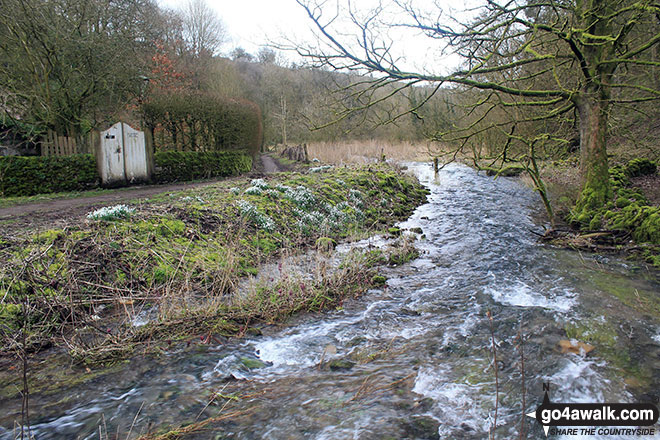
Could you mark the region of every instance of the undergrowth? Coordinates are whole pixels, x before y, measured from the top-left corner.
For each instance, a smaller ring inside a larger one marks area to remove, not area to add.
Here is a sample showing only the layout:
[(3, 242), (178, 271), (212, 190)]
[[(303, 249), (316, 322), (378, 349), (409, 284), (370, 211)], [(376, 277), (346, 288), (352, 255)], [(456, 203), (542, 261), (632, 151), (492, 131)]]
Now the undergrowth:
[(101, 362), (128, 357), (140, 346), (161, 347), (164, 342), (183, 339), (193, 333), (240, 335), (258, 322), (278, 322), (299, 311), (313, 311), (338, 305), (343, 298), (382, 281), (366, 262), (353, 264), (358, 269), (347, 269), (307, 284), (265, 286), (261, 291), (236, 297), (241, 278), (256, 274), (262, 263), (315, 246), (320, 239), (339, 241), (386, 229), (398, 220), (405, 218), (425, 199), (427, 192), (418, 182), (384, 165), (373, 165), (368, 168), (332, 168), (313, 173), (291, 173), (263, 179), (222, 182), (208, 187), (157, 196), (131, 208), (130, 216), (98, 216), (71, 219), (65, 227), (14, 237), (0, 237), (0, 257), (5, 263), (0, 270), (0, 337), (2, 354), (9, 355), (19, 350), (36, 351), (53, 345), (64, 346), (80, 362)]

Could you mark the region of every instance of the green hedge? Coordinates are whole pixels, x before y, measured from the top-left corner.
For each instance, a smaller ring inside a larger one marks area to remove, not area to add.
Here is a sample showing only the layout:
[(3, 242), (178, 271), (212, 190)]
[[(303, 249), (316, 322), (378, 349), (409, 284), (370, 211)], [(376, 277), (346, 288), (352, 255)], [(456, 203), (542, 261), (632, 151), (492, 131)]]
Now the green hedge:
[(0, 195), (5, 197), (18, 196), (28, 196), (47, 193), (84, 190), (98, 186), (99, 180), (95, 158), (91, 155), (56, 156), (36, 156), (32, 157), (16, 156), (0, 157)]
[[(94, 156), (90, 155), (72, 155), (68, 156), (28, 157), (18, 156), (0, 157), (0, 196), (6, 197), (35, 195), (48, 193), (85, 190), (99, 186), (100, 181)], [(154, 179), (159, 182), (182, 181), (214, 177), (231, 176), (250, 171), (252, 164), (252, 157), (243, 151), (182, 152), (171, 151), (167, 152), (156, 152), (154, 158), (156, 167)]]
[(252, 157), (244, 152), (230, 151), (191, 152), (167, 151), (155, 153), (154, 157), (156, 169), (155, 178), (158, 182), (182, 181), (205, 178), (236, 175), (250, 170), (252, 166)]
[(249, 101), (225, 98), (201, 93), (186, 92), (154, 95), (143, 105), (144, 119), (153, 135), (157, 150), (174, 150), (187, 151), (248, 150), (254, 157), (260, 149), (263, 135), (261, 111), (257, 104)]

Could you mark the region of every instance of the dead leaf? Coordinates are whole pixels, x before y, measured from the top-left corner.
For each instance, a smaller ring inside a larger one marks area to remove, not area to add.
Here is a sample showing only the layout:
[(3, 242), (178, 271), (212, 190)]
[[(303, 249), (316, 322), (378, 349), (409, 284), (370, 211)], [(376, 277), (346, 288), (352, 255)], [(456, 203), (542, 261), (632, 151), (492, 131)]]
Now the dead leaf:
[(586, 354), (594, 350), (594, 346), (589, 344), (577, 341), (563, 340), (559, 340), (559, 346), (562, 354), (567, 353), (582, 354)]

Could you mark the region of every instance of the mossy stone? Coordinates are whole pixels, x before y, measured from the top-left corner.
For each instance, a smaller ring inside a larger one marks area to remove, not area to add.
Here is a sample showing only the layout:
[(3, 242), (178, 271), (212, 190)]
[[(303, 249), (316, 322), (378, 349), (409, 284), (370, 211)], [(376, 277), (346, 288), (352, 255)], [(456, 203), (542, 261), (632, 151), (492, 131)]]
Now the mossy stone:
[(353, 368), (356, 364), (354, 362), (344, 359), (336, 359), (331, 361), (327, 364), (330, 370), (334, 371), (345, 370), (349, 370)]
[(245, 357), (241, 357), (240, 361), (242, 366), (246, 369), (249, 370), (258, 369), (263, 368), (267, 366), (264, 362), (258, 359), (251, 358)]

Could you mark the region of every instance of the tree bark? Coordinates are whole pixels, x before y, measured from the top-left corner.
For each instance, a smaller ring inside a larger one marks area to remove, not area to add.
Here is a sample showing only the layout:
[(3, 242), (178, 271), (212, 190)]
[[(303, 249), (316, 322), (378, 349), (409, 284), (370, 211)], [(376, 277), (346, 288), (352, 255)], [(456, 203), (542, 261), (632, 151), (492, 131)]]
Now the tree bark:
[(600, 93), (591, 93), (577, 99), (577, 105), (580, 121), (580, 168), (583, 184), (581, 193), (577, 203), (574, 219), (582, 223), (589, 222), (593, 216), (594, 211), (603, 207), (611, 197), (609, 181), (609, 173), (606, 147), (607, 141), (607, 128), (609, 113), (609, 103), (607, 98)]

